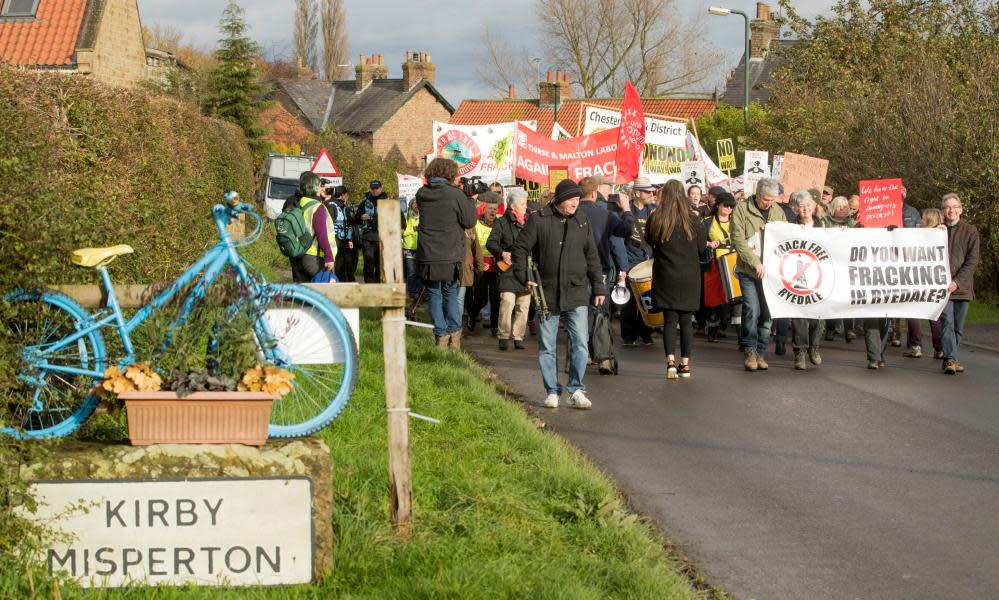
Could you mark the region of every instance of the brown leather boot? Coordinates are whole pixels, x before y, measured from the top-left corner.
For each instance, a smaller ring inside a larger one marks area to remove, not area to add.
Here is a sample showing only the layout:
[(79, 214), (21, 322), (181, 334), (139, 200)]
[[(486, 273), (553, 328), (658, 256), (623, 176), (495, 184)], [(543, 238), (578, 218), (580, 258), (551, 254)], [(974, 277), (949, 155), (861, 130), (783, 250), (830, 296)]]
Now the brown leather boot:
[(460, 350), (461, 346), (462, 330), (460, 329), (450, 334), (450, 346), (452, 350)]
[(445, 334), (444, 336), (440, 336), (435, 338), (437, 348), (448, 348), (451, 338), (451, 334)]

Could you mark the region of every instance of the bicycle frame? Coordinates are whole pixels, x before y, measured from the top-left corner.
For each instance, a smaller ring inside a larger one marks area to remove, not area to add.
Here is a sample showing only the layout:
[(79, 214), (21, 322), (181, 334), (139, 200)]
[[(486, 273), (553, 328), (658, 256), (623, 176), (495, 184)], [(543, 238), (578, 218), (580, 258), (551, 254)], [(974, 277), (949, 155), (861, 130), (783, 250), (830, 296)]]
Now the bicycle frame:
[[(102, 266), (98, 269), (107, 295), (107, 307), (112, 313), (89, 323), (72, 334), (37, 352), (36, 356), (41, 362), (36, 366), (45, 371), (90, 376), (98, 378), (105, 376), (102, 371), (44, 363), (45, 355), (56, 352), (98, 330), (113, 324), (124, 346), (125, 355), (118, 363), (123, 366), (134, 361), (134, 347), (129, 334), (141, 325), (156, 311), (167, 303), (191, 282), (197, 281), (181, 306), (178, 317), (169, 327), (169, 331), (182, 326), (198, 301), (202, 299), (221, 271), (228, 266), (234, 267), (239, 281), (250, 291), (250, 296), (256, 307), (261, 304), (257, 297), (259, 289), (257, 282), (250, 276), (247, 268), (227, 230), (232, 215), (250, 210), (249, 205), (241, 204), (232, 208), (217, 204), (211, 209), (219, 234), (219, 243), (207, 251), (166, 289), (126, 321), (120, 307), (107, 268)], [(258, 325), (269, 338), (274, 338), (265, 319), (261, 316), (257, 321)]]

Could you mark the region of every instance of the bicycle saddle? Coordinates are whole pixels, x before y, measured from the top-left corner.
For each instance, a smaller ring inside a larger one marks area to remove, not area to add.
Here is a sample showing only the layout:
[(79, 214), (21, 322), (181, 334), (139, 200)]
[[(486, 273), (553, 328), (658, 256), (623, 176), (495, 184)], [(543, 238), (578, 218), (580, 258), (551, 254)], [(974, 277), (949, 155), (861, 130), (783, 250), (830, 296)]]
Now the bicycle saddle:
[(97, 268), (109, 264), (116, 256), (120, 255), (133, 253), (133, 248), (127, 245), (121, 244), (109, 247), (93, 248), (85, 248), (74, 250), (71, 255), (71, 260), (73, 264), (87, 268)]

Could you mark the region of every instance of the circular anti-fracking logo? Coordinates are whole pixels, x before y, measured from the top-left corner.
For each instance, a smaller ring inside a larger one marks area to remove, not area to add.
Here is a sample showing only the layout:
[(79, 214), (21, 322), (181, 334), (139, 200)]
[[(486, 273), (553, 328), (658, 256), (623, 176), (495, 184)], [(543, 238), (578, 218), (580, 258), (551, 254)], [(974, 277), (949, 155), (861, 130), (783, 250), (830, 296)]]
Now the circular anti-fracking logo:
[(788, 240), (777, 245), (768, 257), (766, 268), (769, 274), (767, 278), (772, 291), (781, 299), (791, 304), (800, 305), (808, 305), (820, 303), (828, 297), (834, 285), (834, 271), (828, 263), (829, 254), (820, 244), (806, 240)]
[(481, 151), (478, 145), (472, 137), (461, 131), (451, 129), (438, 139), (436, 151), (438, 156), (453, 160), (458, 164), (458, 175), (463, 176), (475, 170), (481, 160)]

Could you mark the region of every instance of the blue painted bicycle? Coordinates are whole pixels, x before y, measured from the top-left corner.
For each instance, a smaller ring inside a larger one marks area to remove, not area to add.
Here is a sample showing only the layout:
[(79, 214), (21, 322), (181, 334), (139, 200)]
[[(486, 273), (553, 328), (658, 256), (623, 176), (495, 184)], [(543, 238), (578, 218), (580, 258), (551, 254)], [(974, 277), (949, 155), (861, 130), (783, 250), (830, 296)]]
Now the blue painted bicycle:
[[(128, 365), (136, 359), (131, 333), (178, 294), (187, 291), (169, 331), (180, 328), (221, 272), (231, 268), (243, 293), (224, 310), (223, 315), (247, 314), (260, 359), (293, 372), (293, 391), (274, 403), (269, 430), (270, 437), (295, 437), (311, 434), (329, 424), (344, 408), (356, 384), (358, 368), (357, 350), (351, 330), (341, 311), (331, 301), (307, 287), (291, 284), (268, 284), (238, 253), (237, 248), (254, 243), (264, 229), (261, 217), (247, 204), (239, 202), (235, 192), (227, 193), (225, 204), (216, 204), (211, 211), (218, 230), (219, 241), (169, 286), (127, 320), (122, 313), (106, 266), (118, 256), (133, 252), (127, 245), (73, 251), (73, 263), (99, 272), (107, 297), (106, 307), (92, 315), (66, 295), (51, 291), (13, 291), (4, 298), (12, 303), (18, 317), (7, 324), (23, 342), (19, 380), (20, 392), (6, 400), (9, 415), (0, 430), (9, 436), (34, 438), (66, 436), (78, 428), (92, 413), (99, 402), (93, 391), (109, 364)], [(226, 227), (241, 213), (255, 218), (256, 228), (244, 241), (234, 242)], [(109, 358), (102, 332), (106, 328), (113, 328), (120, 338), (123, 354), (117, 361)]]

